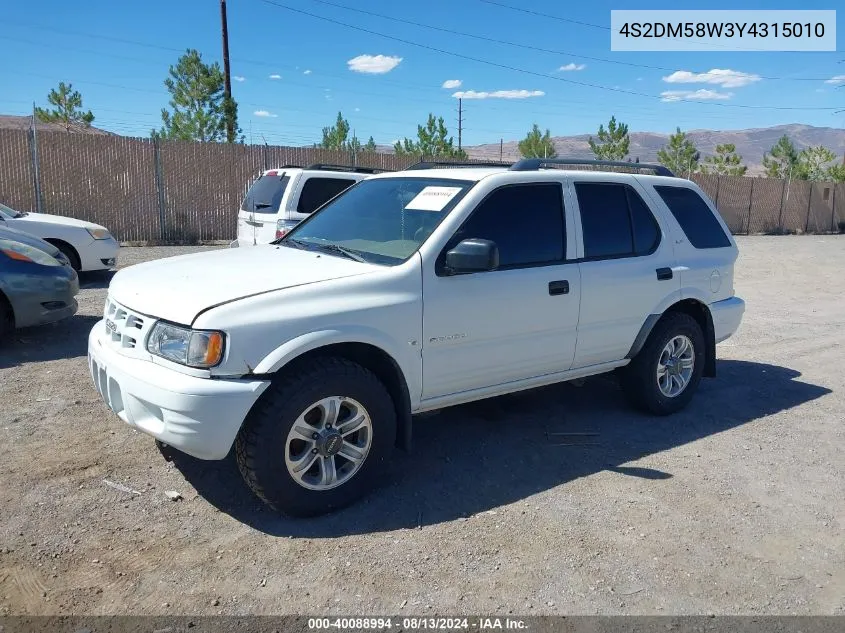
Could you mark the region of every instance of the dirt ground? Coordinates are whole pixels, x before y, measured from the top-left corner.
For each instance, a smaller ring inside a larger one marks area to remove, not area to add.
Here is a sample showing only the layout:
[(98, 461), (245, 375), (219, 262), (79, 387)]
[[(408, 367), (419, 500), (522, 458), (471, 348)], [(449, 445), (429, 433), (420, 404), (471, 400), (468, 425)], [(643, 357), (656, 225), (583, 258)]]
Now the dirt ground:
[[(254, 500), (231, 461), (203, 462), (174, 453), (168, 462), (150, 438), (130, 429), (105, 409), (91, 383), (86, 364), (86, 334), (101, 314), (108, 278), (84, 277), (78, 316), (55, 326), (19, 331), (0, 353), (0, 614), (509, 614), (845, 614), (845, 431), (845, 238), (829, 236), (741, 238), (736, 287), (749, 306), (739, 335), (719, 346), (718, 378), (705, 380), (689, 409), (660, 420), (630, 411), (612, 379), (594, 378), (581, 386), (563, 385), (454, 409), (416, 420), (414, 453), (398, 453), (391, 481), (362, 503), (327, 517), (308, 520), (282, 519)], [(124, 248), (121, 265), (198, 250), (196, 248)], [(587, 445), (576, 445), (556, 433), (590, 433)], [(184, 499), (171, 502), (164, 491), (177, 490)], [(105, 484), (104, 479), (132, 489), (127, 493)]]

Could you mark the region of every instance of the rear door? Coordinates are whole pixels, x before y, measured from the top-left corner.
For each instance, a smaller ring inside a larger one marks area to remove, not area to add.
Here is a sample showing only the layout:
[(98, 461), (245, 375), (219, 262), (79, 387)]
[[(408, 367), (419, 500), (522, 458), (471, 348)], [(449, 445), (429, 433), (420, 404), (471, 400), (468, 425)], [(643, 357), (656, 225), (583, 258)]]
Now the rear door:
[(238, 229), (237, 234), (239, 246), (252, 246), (257, 244), (268, 243), (275, 238), (275, 230), (283, 197), (291, 179), (282, 171), (268, 171), (256, 180), (249, 189), (242, 203), (238, 216)]
[(672, 240), (666, 235), (646, 202), (645, 189), (634, 179), (614, 174), (586, 175), (572, 179), (571, 195), (579, 211), (581, 241), (583, 250), (580, 267), (582, 290), (577, 344), (573, 369), (623, 359), (629, 351), (638, 333), (648, 316), (665, 304), (668, 298), (680, 296), (680, 277), (675, 271), (675, 258)]

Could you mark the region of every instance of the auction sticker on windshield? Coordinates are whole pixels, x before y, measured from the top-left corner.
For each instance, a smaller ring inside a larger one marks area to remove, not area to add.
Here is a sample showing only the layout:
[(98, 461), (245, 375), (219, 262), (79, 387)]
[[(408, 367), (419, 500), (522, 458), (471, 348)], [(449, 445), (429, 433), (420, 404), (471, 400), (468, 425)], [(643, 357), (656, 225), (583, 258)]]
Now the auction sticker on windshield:
[(405, 210), (437, 211), (436, 212), (442, 211), (445, 207), (462, 189), (458, 187), (428, 186), (423, 189), (405, 206)]

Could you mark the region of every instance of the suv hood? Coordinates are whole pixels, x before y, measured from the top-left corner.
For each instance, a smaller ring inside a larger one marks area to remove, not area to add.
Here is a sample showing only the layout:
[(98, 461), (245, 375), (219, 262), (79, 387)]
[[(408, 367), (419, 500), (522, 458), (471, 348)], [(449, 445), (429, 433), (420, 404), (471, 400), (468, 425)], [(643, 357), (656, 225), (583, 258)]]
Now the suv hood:
[(374, 264), (362, 263), (328, 254), (274, 245), (261, 245), (245, 248), (234, 248), (161, 259), (121, 269), (113, 278), (109, 287), (110, 298), (126, 307), (145, 315), (189, 326), (200, 313), (212, 307), (250, 296), (312, 283), (374, 272), (383, 268)]

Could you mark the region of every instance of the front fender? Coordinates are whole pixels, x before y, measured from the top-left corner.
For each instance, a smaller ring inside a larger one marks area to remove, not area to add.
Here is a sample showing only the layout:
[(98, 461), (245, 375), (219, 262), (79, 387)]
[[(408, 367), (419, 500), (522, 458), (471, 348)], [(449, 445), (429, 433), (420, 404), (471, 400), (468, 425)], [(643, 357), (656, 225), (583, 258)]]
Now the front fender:
[(413, 385), (418, 383), (420, 375), (419, 363), (412, 362), (411, 347), (406, 344), (407, 350), (403, 349), (396, 341), (382, 331), (364, 326), (345, 326), (341, 328), (325, 329), (304, 334), (287, 341), (266, 355), (252, 371), (256, 374), (267, 374), (274, 373), (299, 356), (319, 348), (342, 343), (360, 343), (369, 344), (380, 349), (393, 359), (405, 375), (412, 398), (415, 391)]

